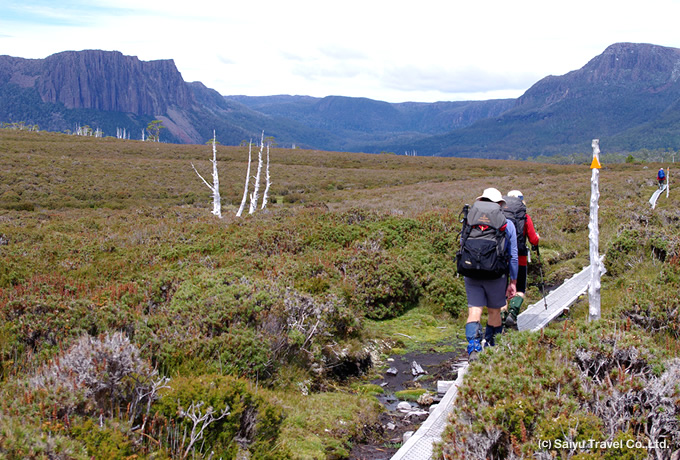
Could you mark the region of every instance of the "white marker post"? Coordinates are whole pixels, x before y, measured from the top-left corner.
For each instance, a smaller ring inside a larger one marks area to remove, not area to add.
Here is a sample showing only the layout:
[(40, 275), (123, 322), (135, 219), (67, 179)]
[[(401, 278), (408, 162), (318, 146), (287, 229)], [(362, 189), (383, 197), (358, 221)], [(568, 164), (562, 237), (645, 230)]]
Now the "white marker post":
[(592, 140), (593, 158), (591, 165), (592, 174), (591, 179), (590, 221), (589, 223), (590, 261), (591, 275), (588, 292), (589, 292), (589, 321), (599, 320), (601, 315), (600, 307), (601, 269), (601, 260), (599, 256), (599, 226), (598, 222), (599, 194), (599, 170), (601, 167), (599, 160), (599, 139)]

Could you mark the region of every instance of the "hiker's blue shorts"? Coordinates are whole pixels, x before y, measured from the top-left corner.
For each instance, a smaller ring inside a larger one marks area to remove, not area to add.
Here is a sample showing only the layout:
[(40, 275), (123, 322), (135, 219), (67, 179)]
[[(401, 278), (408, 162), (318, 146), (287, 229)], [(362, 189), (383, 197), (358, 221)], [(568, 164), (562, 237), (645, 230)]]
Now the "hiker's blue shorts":
[(498, 309), (502, 307), (506, 304), (506, 297), (507, 279), (505, 275), (499, 278), (490, 280), (481, 280), (464, 277), (465, 286), (467, 295), (467, 302), (469, 307), (485, 307), (493, 309)]

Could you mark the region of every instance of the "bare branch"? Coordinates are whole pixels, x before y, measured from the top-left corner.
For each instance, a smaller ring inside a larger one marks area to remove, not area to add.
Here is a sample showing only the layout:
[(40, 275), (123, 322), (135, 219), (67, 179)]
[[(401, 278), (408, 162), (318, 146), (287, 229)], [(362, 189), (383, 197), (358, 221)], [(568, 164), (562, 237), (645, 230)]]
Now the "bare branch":
[(187, 458), (195, 443), (203, 438), (203, 434), (206, 428), (212, 423), (221, 419), (230, 414), (229, 406), (227, 406), (221, 411), (219, 416), (215, 417), (216, 413), (212, 406), (208, 407), (205, 413), (201, 413), (200, 408), (203, 404), (203, 401), (197, 403), (193, 402), (186, 411), (180, 410), (179, 415), (192, 421), (193, 425), (191, 430), (189, 443), (183, 455), (183, 459)]

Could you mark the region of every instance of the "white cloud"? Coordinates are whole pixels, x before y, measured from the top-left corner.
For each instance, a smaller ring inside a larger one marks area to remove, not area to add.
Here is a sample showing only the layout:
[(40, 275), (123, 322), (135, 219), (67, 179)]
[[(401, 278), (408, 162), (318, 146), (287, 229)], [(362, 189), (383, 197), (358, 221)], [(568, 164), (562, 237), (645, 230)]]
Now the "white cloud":
[(205, 0), (183, 1), (175, 0), (142, 4), (137, 0), (74, 0), (56, 3), (46, 0), (0, 1), (0, 47), (6, 55), (39, 59), (60, 51), (87, 49), (117, 50), (144, 60), (173, 59), (186, 81), (199, 81), (223, 94), (267, 95), (271, 94), (344, 95), (397, 102), (409, 100), (422, 101), (516, 97), (545, 75), (560, 75), (581, 67), (611, 44), (622, 41), (651, 43), (680, 48), (675, 22), (680, 13), (680, 2), (669, 0), (649, 0), (645, 3), (622, 0), (547, 2), (538, 0), (467, 2), (432, 0), (416, 3), (399, 0), (349, 0), (332, 4), (308, 0), (263, 0), (214, 2)]

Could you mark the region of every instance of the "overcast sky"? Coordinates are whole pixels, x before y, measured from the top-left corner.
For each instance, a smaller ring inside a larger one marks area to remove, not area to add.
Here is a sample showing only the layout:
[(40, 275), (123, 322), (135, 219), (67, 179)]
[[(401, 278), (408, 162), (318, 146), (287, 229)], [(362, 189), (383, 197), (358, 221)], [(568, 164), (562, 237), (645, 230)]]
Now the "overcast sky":
[(145, 60), (173, 59), (186, 82), (199, 81), (225, 95), (246, 95), (257, 96), (285, 94), (321, 97), (332, 95), (362, 97), (391, 102), (417, 101), (424, 102), (518, 97), (538, 80), (549, 75), (560, 75), (579, 68), (615, 42), (649, 43), (680, 48), (677, 20), (680, 16), (680, 0), (623, 0), (521, 1), (496, 0), (476, 1), (448, 0), (347, 0), (336, 2), (297, 0), (151, 1), (129, 0), (0, 0), (0, 54), (26, 58), (43, 58), (61, 51), (91, 49), (114, 50)]

